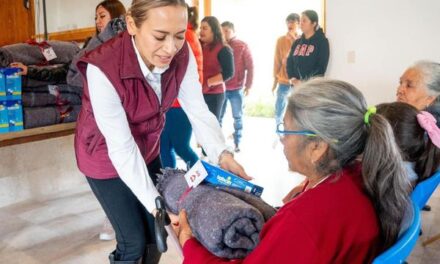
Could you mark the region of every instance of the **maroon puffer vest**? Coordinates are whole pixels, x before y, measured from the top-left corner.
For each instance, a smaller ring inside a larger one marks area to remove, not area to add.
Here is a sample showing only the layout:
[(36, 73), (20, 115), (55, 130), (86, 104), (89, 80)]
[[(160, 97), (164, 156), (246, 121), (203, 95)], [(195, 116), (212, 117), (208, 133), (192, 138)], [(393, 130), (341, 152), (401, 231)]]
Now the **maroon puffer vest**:
[(90, 177), (98, 179), (105, 179), (117, 177), (117, 173), (109, 158), (105, 139), (98, 128), (94, 116), (90, 101), (89, 92), (86, 76), (87, 63), (90, 63), (98, 67), (110, 81), (118, 93), (125, 111), (132, 134), (147, 165), (159, 155), (159, 138), (164, 125), (165, 117), (164, 113), (169, 109), (172, 103), (177, 96), (188, 65), (189, 54), (186, 42), (180, 51), (176, 54), (169, 67), (162, 75), (162, 104), (160, 104), (156, 94), (143, 75), (129, 34), (125, 32), (102, 45), (90, 53), (86, 54), (78, 63), (78, 68), (84, 77), (84, 94), (82, 100), (82, 108), (77, 121), (75, 137), (75, 149), (78, 166), (81, 172)]
[(208, 79), (222, 72), (222, 69), (217, 57), (220, 50), (224, 47), (222, 43), (218, 43), (213, 47), (210, 45), (206, 45), (202, 46), (203, 54), (203, 94), (220, 94), (225, 92), (225, 87), (226, 87), (224, 82), (218, 85), (208, 87), (207, 82)]

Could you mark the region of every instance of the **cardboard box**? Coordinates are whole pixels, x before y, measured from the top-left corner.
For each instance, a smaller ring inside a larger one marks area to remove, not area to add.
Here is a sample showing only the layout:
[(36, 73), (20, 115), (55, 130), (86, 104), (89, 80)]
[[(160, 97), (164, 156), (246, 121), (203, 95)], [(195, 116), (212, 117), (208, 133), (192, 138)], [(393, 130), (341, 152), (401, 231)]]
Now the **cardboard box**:
[(3, 69), (0, 69), (0, 101), (5, 101), (6, 99), (6, 88), (5, 75), (3, 73)]
[(21, 75), (19, 75), (20, 69), (18, 68), (4, 68), (2, 70), (5, 81), (6, 100), (21, 100), (22, 88), (22, 84)]
[(9, 132), (9, 124), (8, 113), (6, 103), (6, 101), (0, 101), (0, 134)]
[(20, 131), (24, 129), (23, 122), (23, 111), (22, 104), (21, 100), (15, 100), (11, 101), (6, 101), (6, 105), (8, 116), (9, 132), (13, 132)]

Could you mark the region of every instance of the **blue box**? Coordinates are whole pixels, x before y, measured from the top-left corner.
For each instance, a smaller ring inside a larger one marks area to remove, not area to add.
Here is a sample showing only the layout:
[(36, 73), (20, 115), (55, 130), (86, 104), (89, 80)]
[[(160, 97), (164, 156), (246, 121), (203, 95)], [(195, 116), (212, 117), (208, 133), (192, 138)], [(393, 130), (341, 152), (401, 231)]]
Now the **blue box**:
[(24, 129), (23, 122), (23, 111), (22, 104), (21, 100), (16, 100), (12, 101), (7, 101), (6, 104), (8, 115), (9, 132), (13, 132), (20, 131)]
[(251, 183), (235, 175), (216, 166), (210, 164), (204, 161), (201, 161), (207, 172), (208, 176), (203, 180), (209, 183), (218, 186), (223, 186), (238, 189), (254, 195), (260, 197), (264, 189), (257, 185)]
[(18, 73), (22, 70), (18, 68), (4, 68), (2, 70), (5, 80), (6, 99), (9, 100), (21, 100), (22, 88), (22, 84), (21, 75)]
[(2, 101), (6, 100), (6, 88), (5, 75), (3, 73), (3, 69), (0, 69), (0, 101)]
[(6, 105), (6, 101), (0, 101), (0, 134), (9, 132), (9, 124), (8, 113)]

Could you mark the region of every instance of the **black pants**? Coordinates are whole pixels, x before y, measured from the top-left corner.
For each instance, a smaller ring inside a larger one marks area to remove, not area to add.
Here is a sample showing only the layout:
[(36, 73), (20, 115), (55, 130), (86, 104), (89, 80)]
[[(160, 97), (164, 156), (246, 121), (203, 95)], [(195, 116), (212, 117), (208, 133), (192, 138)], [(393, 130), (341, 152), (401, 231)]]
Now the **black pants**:
[[(138, 261), (144, 254), (147, 244), (155, 244), (154, 231), (154, 218), (140, 202), (124, 182), (119, 178), (104, 180), (94, 179), (86, 177), (94, 193), (105, 212), (115, 231), (117, 243), (115, 254), (115, 260), (128, 261)], [(147, 166), (149, 174), (155, 185), (157, 181), (156, 174), (160, 172), (161, 164), (160, 157), (158, 157)]]
[(204, 94), (203, 96), (206, 103), (210, 111), (211, 112), (215, 115), (218, 121), (220, 120), (220, 118), (223, 106), (225, 99), (225, 93), (220, 93), (222, 94)]
[[(225, 100), (225, 93), (220, 93), (222, 94), (203, 94), (204, 99), (208, 107), (209, 111), (213, 113), (216, 117), (218, 122), (220, 122), (220, 119), (224, 102)], [(206, 152), (202, 149), (202, 153), (206, 156)]]

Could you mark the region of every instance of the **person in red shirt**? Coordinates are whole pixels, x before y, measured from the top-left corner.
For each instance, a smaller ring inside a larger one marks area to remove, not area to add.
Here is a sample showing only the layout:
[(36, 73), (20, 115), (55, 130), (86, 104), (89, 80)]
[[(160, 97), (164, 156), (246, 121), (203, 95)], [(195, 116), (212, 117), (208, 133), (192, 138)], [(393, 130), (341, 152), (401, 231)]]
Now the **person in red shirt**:
[(239, 152), (240, 150), (239, 146), (242, 135), (243, 123), (242, 119), (243, 113), (244, 96), (247, 96), (252, 85), (253, 77), (253, 59), (249, 48), (247, 44), (236, 37), (234, 23), (226, 21), (221, 24), (223, 33), (228, 44), (233, 49), (234, 67), (235, 72), (233, 77), (225, 83), (226, 87), (225, 99), (220, 117), (220, 123), (221, 125), (227, 106), (227, 101), (229, 101), (231, 105), (232, 113), (234, 120), (234, 135), (233, 133), (235, 148), (235, 152)]
[(411, 188), (399, 150), (395, 142), (391, 127), (385, 118), (379, 114), (375, 114), (375, 107), (368, 108), (360, 91), (348, 83), (332, 80), (316, 79), (301, 84), (302, 88), (296, 90), (289, 100), (283, 124), (279, 126), (277, 131), (284, 146), (284, 152), (290, 169), (306, 176), (308, 180), (300, 193), (278, 211), (276, 215), (266, 223), (260, 235), (260, 243), (245, 259), (229, 260), (219, 258), (210, 253), (193, 237), (184, 210), (179, 214), (178, 233), (180, 242), (183, 247), (184, 263), (198, 264), (225, 263), (358, 263), (371, 263), (376, 256), (395, 242), (410, 206), (409, 193)]
[[(176, 168), (176, 154), (180, 156), (186, 164), (188, 168), (192, 167), (199, 159), (197, 155), (190, 145), (192, 133), (192, 127), (188, 118), (177, 99), (175, 99), (171, 108), (166, 114), (166, 122), (160, 138), (160, 154), (163, 168)], [(189, 7), (187, 4), (188, 16), (188, 21), (187, 30), (185, 33), (185, 39), (189, 45), (196, 59), (197, 69), (200, 83), (202, 83), (203, 73), (203, 59), (202, 48), (196, 32), (199, 25), (198, 22), (198, 11), (197, 7)], [(179, 130), (179, 134), (175, 132)]]

